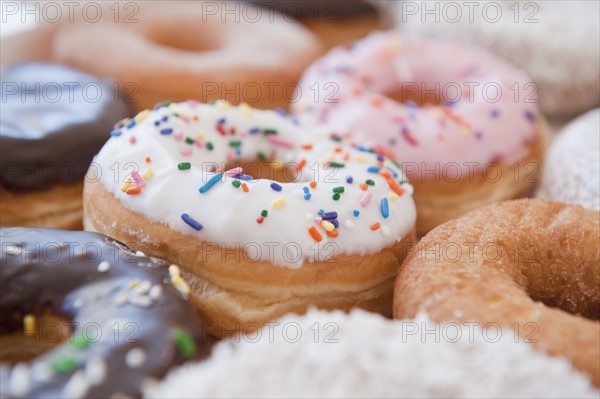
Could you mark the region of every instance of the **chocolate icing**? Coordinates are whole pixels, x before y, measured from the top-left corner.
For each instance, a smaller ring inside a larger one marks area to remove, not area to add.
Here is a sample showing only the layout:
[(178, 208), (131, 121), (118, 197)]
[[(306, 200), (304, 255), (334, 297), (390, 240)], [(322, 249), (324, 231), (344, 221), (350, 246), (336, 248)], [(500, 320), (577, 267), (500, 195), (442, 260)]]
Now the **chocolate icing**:
[[(205, 358), (209, 355), (213, 340), (205, 335), (195, 311), (180, 292), (171, 284), (167, 264), (161, 260), (133, 253), (122, 244), (100, 234), (88, 232), (72, 232), (50, 229), (2, 228), (0, 232), (1, 252), (0, 275), (0, 327), (3, 334), (22, 329), (23, 317), (28, 314), (40, 315), (45, 308), (72, 321), (73, 335), (62, 344), (28, 362), (31, 388), (22, 396), (30, 398), (45, 397), (63, 397), (65, 385), (79, 369), (84, 371), (90, 358), (102, 358), (106, 365), (106, 376), (100, 384), (89, 387), (84, 397), (109, 397), (118, 393), (130, 396), (141, 396), (141, 384), (149, 378), (162, 378), (170, 367), (191, 359)], [(132, 280), (143, 284), (162, 287), (162, 294), (148, 306), (133, 302)], [(0, 396), (8, 398), (17, 396), (11, 382), (15, 368), (5, 364), (0, 367)], [(145, 359), (139, 366), (134, 368), (126, 362), (126, 354), (133, 348), (142, 349)], [(178, 346), (174, 337), (182, 332), (190, 336), (187, 344), (194, 341), (196, 348), (194, 355)], [(74, 358), (77, 364), (73, 370), (58, 372), (56, 367), (66, 357)], [(77, 339), (83, 334), (89, 341), (85, 348), (77, 345)], [(122, 292), (128, 292), (130, 300), (122, 304), (117, 303)], [(44, 380), (39, 369), (52, 369), (49, 380)], [(98, 265), (105, 260), (111, 267), (105, 272)]]
[(42, 188), (62, 183), (67, 184), (81, 181), (93, 157), (108, 138), (114, 124), (129, 115), (129, 107), (119, 98), (117, 88), (79, 71), (55, 64), (29, 63), (14, 66), (2, 71), (2, 111), (0, 115), (0, 183), (9, 189), (31, 189)]

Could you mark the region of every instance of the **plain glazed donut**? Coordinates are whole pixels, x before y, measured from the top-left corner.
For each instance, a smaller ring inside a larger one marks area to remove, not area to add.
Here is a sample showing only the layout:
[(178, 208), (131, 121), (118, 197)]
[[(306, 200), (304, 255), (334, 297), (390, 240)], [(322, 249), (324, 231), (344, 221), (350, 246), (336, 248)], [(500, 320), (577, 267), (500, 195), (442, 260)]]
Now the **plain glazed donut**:
[(416, 251), (408, 256), (397, 279), (394, 295), (394, 318), (410, 318), (423, 309), (436, 321), (476, 322), (485, 325), (490, 323), (518, 330), (519, 335), (531, 341), (537, 348), (550, 354), (564, 356), (571, 360), (575, 368), (589, 375), (596, 386), (600, 385), (600, 322), (600, 248), (600, 212), (550, 201), (529, 199), (499, 203), (475, 211), (438, 227), (421, 240)]
[(549, 356), (522, 342), (515, 342), (513, 334), (505, 334), (494, 342), (487, 338), (486, 331), (480, 327), (448, 323), (434, 323), (423, 313), (414, 319), (390, 320), (376, 314), (355, 310), (349, 313), (317, 311), (313, 309), (303, 316), (289, 315), (250, 335), (232, 338), (216, 345), (209, 360), (196, 364), (190, 363), (172, 371), (158, 386), (149, 386), (145, 391), (145, 397), (150, 399), (261, 397), (296, 398), (303, 397), (328, 398), (596, 398), (599, 394), (585, 375), (574, 370), (567, 359)]
[[(511, 2), (485, 0), (475, 3), (449, 3), (448, 17), (443, 10), (446, 6), (443, 1), (437, 4), (437, 20), (435, 11), (425, 16), (426, 3), (414, 8), (415, 3), (404, 1), (397, 2), (397, 25), (406, 35), (456, 40), (484, 48), (523, 69), (530, 75), (538, 87), (541, 108), (549, 117), (562, 119), (572, 117), (600, 105), (600, 24), (597, 17), (600, 12), (598, 1), (541, 1)], [(457, 7), (462, 16), (456, 20), (454, 13)], [(428, 9), (433, 10), (436, 6), (431, 4)], [(475, 6), (470, 13), (468, 8)]]
[[(321, 51), (321, 46), (315, 37), (298, 23), (287, 22), (277, 13), (260, 9), (255, 5), (223, 2), (155, 1), (135, 3), (140, 7), (133, 17), (139, 22), (114, 24), (112, 10), (104, 9), (105, 18), (95, 23), (80, 22), (69, 24), (62, 24), (54, 35), (53, 58), (99, 76), (106, 76), (116, 79), (125, 96), (136, 101), (137, 110), (142, 110), (167, 99), (179, 101), (195, 98), (208, 102), (223, 98), (235, 103), (246, 102), (258, 107), (285, 106), (293, 97), (295, 84), (302, 71)], [(252, 7), (252, 20), (240, 11), (223, 14), (228, 10), (240, 8), (240, 4), (245, 8)]]
[(218, 336), (228, 330), (251, 329), (287, 312), (304, 312), (309, 305), (347, 309), (356, 306), (391, 315), (391, 295), (399, 264), (412, 243), (416, 215), (410, 187), (399, 167), (367, 147), (352, 147), (327, 131), (308, 134), (289, 117), (272, 111), (255, 110), (245, 105), (236, 107), (222, 101), (211, 105), (190, 101), (166, 105), (152, 111), (144, 111), (122, 125), (94, 159), (102, 171), (101, 177), (91, 168), (84, 189), (84, 226), (124, 241), (134, 248), (181, 265), (193, 292), (193, 299), (198, 308), (215, 326)]
[(555, 200), (573, 204), (578, 204), (590, 209), (600, 210), (600, 108), (590, 111), (574, 120), (565, 127), (559, 136), (555, 138), (546, 155), (547, 162), (545, 163), (540, 185), (536, 197)]
[(115, 122), (127, 116), (130, 112), (129, 107), (111, 92), (110, 82), (100, 80), (83, 72), (59, 65), (43, 63), (24, 63), (7, 68), (2, 71), (2, 112), (0, 116), (0, 226), (29, 226), (71, 229), (82, 229), (82, 203), (83, 179), (93, 157), (109, 137), (108, 131), (113, 127)]
[(350, 45), (338, 47), (320, 59), (305, 71), (299, 86), (303, 95), (291, 108), (302, 124), (310, 126), (325, 125), (340, 134), (350, 134), (357, 142), (376, 147), (401, 164), (415, 190), (414, 195), (418, 213), (417, 232), (421, 235), (438, 225), (478, 207), (501, 200), (517, 198), (528, 193), (535, 182), (545, 144), (546, 129), (543, 116), (538, 111), (535, 96), (530, 97), (527, 76), (507, 63), (477, 49), (451, 43), (422, 40), (406, 40), (396, 31), (374, 33)]
[[(28, 353), (30, 346), (47, 339), (63, 343), (31, 360), (25, 360), (2, 335), (2, 353), (16, 362), (12, 367), (4, 364), (0, 367), (0, 395), (4, 398), (60, 398), (139, 397), (143, 386), (148, 380), (162, 378), (171, 367), (193, 359), (201, 359), (209, 355), (213, 340), (206, 335), (193, 308), (185, 297), (187, 288), (181, 279), (176, 266), (131, 251), (120, 243), (96, 233), (72, 232), (49, 229), (2, 228), (0, 232), (1, 251), (0, 284), (3, 293), (0, 297), (0, 320), (3, 334), (24, 330), (19, 348)], [(38, 321), (48, 310), (54, 315), (67, 317), (67, 336), (54, 335), (58, 328), (42, 328)]]

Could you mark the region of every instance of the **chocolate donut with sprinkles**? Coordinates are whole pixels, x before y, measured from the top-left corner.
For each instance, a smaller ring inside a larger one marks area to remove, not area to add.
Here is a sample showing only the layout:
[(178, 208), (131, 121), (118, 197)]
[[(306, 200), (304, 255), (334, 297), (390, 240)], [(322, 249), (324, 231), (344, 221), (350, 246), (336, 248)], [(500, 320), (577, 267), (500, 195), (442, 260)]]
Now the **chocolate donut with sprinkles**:
[[(214, 340), (204, 334), (200, 320), (186, 298), (190, 289), (182, 280), (178, 267), (130, 250), (122, 244), (107, 237), (91, 232), (72, 232), (50, 229), (4, 228), (0, 230), (2, 249), (0, 271), (0, 323), (3, 340), (21, 329), (24, 334), (18, 349), (4, 342), (2, 350), (5, 360), (10, 350), (12, 366), (3, 363), (0, 367), (0, 396), (4, 398), (41, 398), (140, 397), (143, 384), (163, 377), (171, 367), (192, 359), (200, 359), (208, 356)], [(73, 330), (55, 338), (63, 343), (28, 361), (23, 354), (29, 352), (26, 345), (36, 345), (50, 337), (57, 330), (43, 327), (41, 321), (50, 315), (66, 317)]]
[[(298, 92), (299, 100), (292, 104), (292, 111), (303, 126), (325, 125), (341, 134), (351, 134), (356, 141), (368, 146), (375, 146), (401, 164), (415, 190), (414, 196), (419, 216), (417, 223), (418, 234), (423, 235), (435, 226), (486, 204), (527, 195), (536, 182), (546, 143), (547, 126), (537, 104), (536, 87), (527, 75), (503, 60), (481, 50), (456, 43), (421, 39), (406, 39), (397, 31), (375, 32), (356, 42), (336, 48), (307, 68), (300, 82)], [(323, 88), (316, 94), (314, 87)]]
[(136, 249), (181, 265), (183, 278), (190, 284), (193, 300), (199, 311), (216, 326), (212, 333), (221, 336), (236, 331), (250, 331), (270, 320), (289, 312), (301, 313), (312, 305), (327, 309), (349, 309), (356, 306), (389, 315), (393, 283), (401, 262), (413, 243), (416, 214), (411, 187), (398, 165), (371, 149), (356, 145), (318, 128), (308, 132), (283, 112), (256, 110), (244, 104), (237, 106), (221, 101), (210, 105), (189, 101), (159, 105), (153, 110), (143, 111), (117, 131), (94, 159), (102, 171), (101, 177), (91, 168), (84, 191), (84, 224), (86, 229), (100, 232), (132, 244)]

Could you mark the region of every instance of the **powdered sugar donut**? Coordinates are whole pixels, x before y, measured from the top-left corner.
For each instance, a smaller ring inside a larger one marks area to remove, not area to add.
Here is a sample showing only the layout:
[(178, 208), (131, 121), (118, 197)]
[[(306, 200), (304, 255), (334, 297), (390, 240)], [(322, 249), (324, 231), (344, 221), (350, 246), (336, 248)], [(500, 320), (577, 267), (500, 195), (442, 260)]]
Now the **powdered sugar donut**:
[(600, 109), (596, 109), (586, 113), (567, 125), (554, 141), (548, 151), (546, 156), (547, 161), (545, 165), (540, 187), (537, 193), (537, 197), (557, 200), (573, 204), (578, 204), (591, 209), (600, 210)]
[(276, 112), (255, 110), (245, 105), (235, 107), (225, 102), (208, 105), (190, 101), (166, 105), (152, 111), (145, 111), (121, 125), (94, 160), (99, 169), (91, 168), (84, 189), (84, 223), (87, 229), (99, 231), (128, 243), (134, 248), (181, 265), (193, 292), (196, 305), (219, 328), (235, 329), (256, 327), (266, 321), (290, 311), (303, 312), (308, 305), (344, 309), (359, 306), (386, 314), (390, 313), (393, 281), (414, 234), (415, 212), (412, 191), (401, 170), (389, 160), (365, 147), (352, 147), (326, 132), (303, 134), (305, 130)]
[(500, 333), (492, 327), (454, 323), (435, 324), (423, 313), (411, 320), (391, 321), (376, 315), (356, 310), (347, 315), (340, 312), (324, 312), (312, 310), (303, 317), (288, 316), (251, 335), (232, 338), (232, 343), (224, 342), (217, 345), (211, 358), (203, 363), (186, 365), (174, 371), (159, 385), (150, 386), (145, 393), (147, 398), (248, 397), (341, 397), (448, 398), (480, 397), (493, 398), (522, 397), (597, 397), (599, 393), (585, 376), (574, 370), (567, 360), (538, 352), (522, 341), (515, 342), (513, 332), (507, 329)]
[[(323, 124), (340, 134), (350, 134), (358, 143), (379, 148), (400, 163), (415, 189), (415, 199), (418, 210), (417, 230), (421, 235), (441, 223), (487, 203), (522, 196), (530, 190), (534, 182), (545, 144), (546, 129), (544, 120), (537, 107), (535, 95), (529, 92), (529, 80), (525, 74), (503, 61), (476, 49), (452, 43), (423, 40), (405, 40), (397, 31), (375, 33), (350, 45), (336, 48), (306, 70), (300, 83), (302, 95), (292, 109), (301, 123), (311, 126)], [(316, 89), (320, 89), (319, 98), (315, 98)]]
[(480, 46), (508, 60), (527, 71), (539, 88), (539, 97), (543, 111), (550, 117), (564, 118), (577, 115), (600, 104), (600, 25), (598, 19), (600, 8), (598, 1), (544, 1), (510, 2), (485, 0), (477, 3), (459, 2), (438, 2), (431, 4), (402, 1), (397, 3), (397, 24), (406, 34), (448, 39), (454, 39)]

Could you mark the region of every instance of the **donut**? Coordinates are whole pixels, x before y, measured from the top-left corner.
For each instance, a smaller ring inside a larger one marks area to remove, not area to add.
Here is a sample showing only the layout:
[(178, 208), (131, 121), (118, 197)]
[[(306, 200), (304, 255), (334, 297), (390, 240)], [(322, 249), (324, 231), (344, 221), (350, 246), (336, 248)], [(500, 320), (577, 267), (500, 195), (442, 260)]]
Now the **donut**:
[[(305, 132), (289, 115), (254, 109), (246, 105), (234, 106), (222, 100), (211, 105), (189, 101), (162, 106), (152, 111), (144, 111), (131, 120), (136, 122), (117, 131), (94, 159), (103, 175), (91, 168), (84, 189), (84, 227), (132, 244), (133, 248), (180, 265), (192, 291), (192, 300), (220, 336), (241, 330), (253, 330), (265, 322), (288, 312), (303, 313), (310, 304), (327, 309), (359, 307), (391, 315), (391, 294), (400, 263), (414, 241), (415, 209), (410, 187), (399, 167), (369, 147), (351, 145), (326, 131)], [(118, 174), (104, 172), (119, 164)]]
[[(374, 33), (354, 43), (334, 49), (306, 70), (299, 85), (302, 94), (291, 110), (301, 123), (308, 126), (325, 125), (342, 135), (350, 134), (357, 142), (378, 148), (401, 164), (415, 190), (414, 196), (418, 211), (417, 232), (422, 235), (437, 225), (483, 205), (504, 199), (511, 199), (527, 194), (535, 182), (545, 144), (546, 126), (533, 97), (530, 103), (526, 97), (527, 77), (503, 61), (481, 51), (453, 43), (422, 40), (406, 40), (396, 31)], [(515, 101), (517, 95), (522, 101)]]
[(243, 336), (232, 342), (217, 344), (210, 360), (197, 364), (190, 363), (172, 371), (159, 385), (146, 386), (146, 398), (251, 397), (278, 397), (283, 398), (306, 397), (335, 398), (346, 397), (381, 398), (413, 398), (464, 397), (506, 398), (511, 397), (598, 398), (598, 390), (593, 388), (588, 378), (575, 370), (565, 358), (549, 356), (514, 338), (509, 331), (496, 339), (494, 330), (487, 331), (480, 326), (434, 323), (424, 314), (402, 321), (387, 320), (378, 315), (357, 310), (348, 314), (311, 310), (304, 317), (287, 316), (254, 334)]
[(76, 229), (81, 228), (83, 178), (93, 157), (107, 139), (110, 131), (115, 122), (126, 117), (130, 112), (128, 107), (111, 89), (108, 82), (100, 81), (88, 74), (59, 65), (36, 63), (25, 63), (8, 68), (2, 72), (2, 113), (0, 121), (0, 217), (2, 226), (31, 226)]
[[(530, 89), (537, 91), (543, 113), (554, 119), (563, 119), (575, 116), (585, 111), (600, 105), (600, 26), (597, 16), (600, 12), (600, 5), (594, 1), (562, 2), (540, 1), (516, 2), (499, 2), (486, 0), (478, 3), (453, 3), (449, 4), (439, 3), (434, 7), (404, 1), (396, 3), (396, 24), (406, 35), (455, 40), (482, 47), (527, 71), (536, 85)], [(433, 12), (425, 16), (425, 8)]]
[(553, 142), (547, 152), (546, 157), (547, 161), (544, 166), (540, 184), (536, 197), (555, 200), (573, 204), (578, 204), (590, 209), (600, 210), (600, 107), (586, 113), (568, 124)]
[(526, 199), (499, 203), (482, 208), (436, 228), (420, 241), (416, 250), (409, 255), (402, 267), (396, 283), (394, 295), (394, 318), (411, 318), (420, 311), (426, 311), (434, 321), (466, 321), (509, 328), (532, 343), (536, 348), (552, 355), (564, 356), (572, 362), (575, 368), (587, 374), (597, 387), (600, 383), (600, 322), (600, 252), (597, 245), (600, 240), (600, 213), (577, 206), (536, 199)]
[[(137, 109), (142, 110), (166, 99), (181, 101), (194, 97), (206, 102), (223, 98), (235, 103), (248, 102), (254, 106), (271, 108), (285, 105), (293, 99), (295, 84), (303, 69), (321, 53), (321, 45), (314, 35), (297, 23), (293, 23), (273, 11), (263, 10), (252, 4), (218, 2), (159, 1), (138, 3), (132, 16), (136, 23), (128, 23), (124, 16), (116, 24), (112, 9), (104, 9), (101, 20), (91, 23), (82, 20), (75, 23), (65, 23), (55, 32), (52, 58), (97, 75), (116, 79), (125, 95), (134, 101)], [(126, 14), (131, 15), (134, 10), (130, 9)]]
[[(140, 397), (143, 383), (164, 377), (169, 368), (192, 359), (207, 358), (213, 341), (205, 335), (200, 321), (186, 298), (187, 290), (176, 266), (131, 251), (121, 243), (95, 233), (33, 228), (2, 228), (0, 232), (2, 246), (0, 276), (2, 291), (0, 298), (0, 315), (2, 335), (24, 330), (20, 348), (34, 345), (56, 333), (50, 328), (39, 329), (38, 321), (48, 312), (67, 318), (66, 324), (72, 328), (72, 336), (58, 337), (62, 344), (30, 360), (21, 360), (18, 353), (7, 353), (16, 363), (11, 366), (3, 363), (0, 367), (0, 393), (4, 398), (75, 397)], [(2, 352), (15, 352), (11, 345), (3, 345)]]

